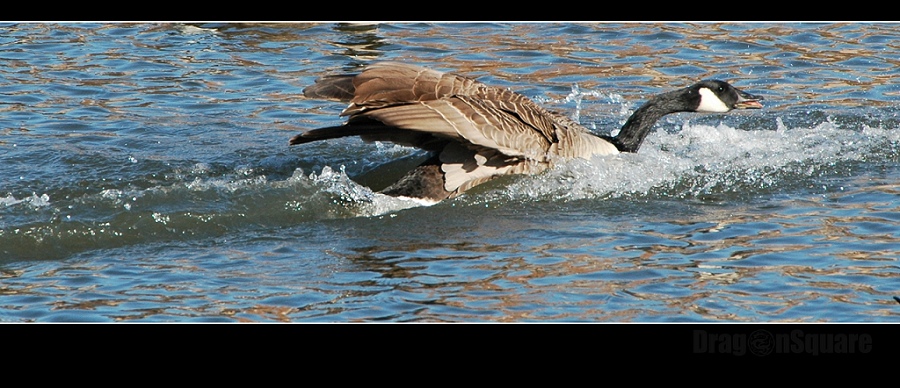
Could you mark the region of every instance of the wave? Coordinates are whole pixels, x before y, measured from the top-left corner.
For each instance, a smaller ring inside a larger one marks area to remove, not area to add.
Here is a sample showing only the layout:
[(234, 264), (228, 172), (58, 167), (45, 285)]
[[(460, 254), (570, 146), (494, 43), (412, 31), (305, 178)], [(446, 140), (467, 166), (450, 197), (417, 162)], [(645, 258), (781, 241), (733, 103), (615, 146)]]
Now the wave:
[(246, 172), (237, 171), (228, 176), (203, 178), (144, 189), (109, 189), (75, 198), (56, 200), (49, 193), (18, 200), (11, 196), (0, 199), (0, 210), (5, 224), (0, 230), (0, 253), (3, 261), (58, 259), (86, 250), (112, 248), (148, 242), (194, 240), (256, 229), (268, 229), (327, 219), (375, 216), (425, 204), (414, 200), (391, 197), (376, 193), (350, 179), (343, 169), (334, 170), (326, 166), (318, 173), (305, 174), (299, 167), (288, 179), (271, 180), (264, 175), (246, 176)]

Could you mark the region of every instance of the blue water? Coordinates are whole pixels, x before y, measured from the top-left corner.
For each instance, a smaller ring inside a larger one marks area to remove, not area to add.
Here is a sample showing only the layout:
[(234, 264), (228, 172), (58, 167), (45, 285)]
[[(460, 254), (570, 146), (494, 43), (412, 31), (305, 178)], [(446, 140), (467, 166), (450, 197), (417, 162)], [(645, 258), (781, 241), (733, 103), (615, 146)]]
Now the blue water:
[[(894, 24), (753, 23), (631, 24), (466, 23), (434, 24), (0, 24), (0, 231), (0, 322), (900, 322), (900, 211), (900, 71), (900, 28)], [(537, 176), (504, 177), (456, 198), (431, 206), (379, 195), (352, 180), (393, 159), (417, 155), (415, 149), (348, 139), (289, 148), (288, 139), (302, 130), (339, 124), (342, 104), (304, 98), (301, 90), (322, 75), (349, 72), (377, 60), (397, 60), (460, 73), (528, 95), (549, 109), (565, 112), (599, 134), (613, 133), (648, 96), (708, 78), (721, 78), (764, 98), (765, 109), (717, 115), (677, 114), (662, 118), (637, 154), (571, 161)]]

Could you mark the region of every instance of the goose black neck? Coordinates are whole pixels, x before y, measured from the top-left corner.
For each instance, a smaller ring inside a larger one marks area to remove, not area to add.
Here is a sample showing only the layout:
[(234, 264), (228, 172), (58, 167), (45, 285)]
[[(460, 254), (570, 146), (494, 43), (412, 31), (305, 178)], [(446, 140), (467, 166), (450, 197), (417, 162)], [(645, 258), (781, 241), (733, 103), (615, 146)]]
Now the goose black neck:
[(620, 152), (637, 152), (643, 141), (649, 133), (655, 123), (664, 116), (673, 113), (693, 110), (690, 102), (685, 100), (684, 90), (679, 90), (658, 95), (652, 98), (642, 106), (636, 110), (623, 126), (620, 131), (615, 137), (611, 138), (611, 142), (618, 148)]

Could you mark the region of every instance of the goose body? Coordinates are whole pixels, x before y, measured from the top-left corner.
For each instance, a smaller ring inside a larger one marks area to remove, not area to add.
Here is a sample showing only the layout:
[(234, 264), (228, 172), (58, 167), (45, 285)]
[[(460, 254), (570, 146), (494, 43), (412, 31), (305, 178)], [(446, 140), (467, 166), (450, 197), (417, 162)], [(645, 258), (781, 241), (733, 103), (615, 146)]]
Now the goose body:
[(653, 96), (633, 114), (615, 137), (596, 135), (567, 117), (545, 109), (526, 97), (506, 89), (489, 86), (470, 78), (398, 62), (380, 62), (368, 66), (359, 74), (325, 76), (303, 91), (307, 97), (350, 102), (340, 115), (348, 119), (343, 125), (309, 130), (290, 139), (291, 145), (349, 136), (358, 136), (366, 141), (390, 142), (429, 151), (429, 157), (397, 181), (381, 191), (385, 194), (437, 201), (454, 197), (479, 184), (498, 176), (509, 174), (536, 174), (550, 167), (556, 159), (585, 158), (622, 152), (636, 152), (656, 121), (667, 114), (678, 112), (706, 112), (723, 113), (735, 109), (761, 108), (761, 98), (739, 90), (724, 81), (706, 80), (685, 88)]

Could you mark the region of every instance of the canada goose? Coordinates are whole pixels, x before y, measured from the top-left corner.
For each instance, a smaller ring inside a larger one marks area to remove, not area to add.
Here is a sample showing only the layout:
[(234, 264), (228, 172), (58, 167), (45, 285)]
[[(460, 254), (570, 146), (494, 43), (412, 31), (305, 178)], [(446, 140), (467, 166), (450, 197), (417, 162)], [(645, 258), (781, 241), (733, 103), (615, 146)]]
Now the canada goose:
[(351, 103), (340, 115), (349, 117), (344, 125), (309, 130), (290, 139), (291, 145), (349, 136), (358, 136), (366, 142), (380, 141), (415, 147), (428, 151), (430, 157), (397, 181), (379, 192), (389, 195), (436, 201), (454, 197), (483, 182), (503, 174), (533, 174), (545, 170), (560, 158), (582, 158), (624, 152), (636, 152), (656, 121), (667, 114), (678, 112), (727, 112), (733, 109), (759, 109), (763, 98), (740, 91), (724, 81), (705, 80), (688, 87), (656, 95), (635, 111), (616, 136), (599, 136), (565, 116), (546, 110), (525, 96), (502, 88), (492, 87), (472, 79), (405, 63), (382, 62), (369, 65), (359, 74), (324, 76), (303, 91), (306, 97), (345, 101)]

